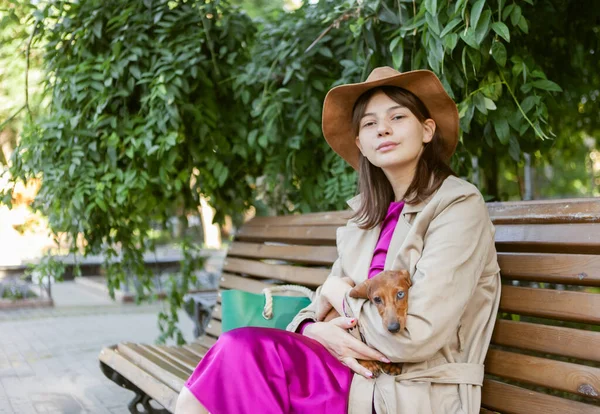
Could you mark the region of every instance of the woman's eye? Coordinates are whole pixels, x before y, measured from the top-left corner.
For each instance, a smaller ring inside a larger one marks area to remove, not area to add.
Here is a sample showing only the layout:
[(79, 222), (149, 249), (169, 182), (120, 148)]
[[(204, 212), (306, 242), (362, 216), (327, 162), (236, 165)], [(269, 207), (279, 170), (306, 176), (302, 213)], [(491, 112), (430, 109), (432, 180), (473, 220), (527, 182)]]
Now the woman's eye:
[(405, 292), (403, 291), (399, 291), (397, 295), (398, 299), (403, 299), (405, 296)]
[(371, 121), (366, 123), (362, 126), (364, 127), (368, 127), (374, 125), (374, 122)]
[(403, 118), (405, 116), (401, 115), (395, 115), (393, 118), (393, 120), (398, 120)]
[(378, 304), (380, 304), (382, 301), (380, 297), (374, 297), (373, 301)]

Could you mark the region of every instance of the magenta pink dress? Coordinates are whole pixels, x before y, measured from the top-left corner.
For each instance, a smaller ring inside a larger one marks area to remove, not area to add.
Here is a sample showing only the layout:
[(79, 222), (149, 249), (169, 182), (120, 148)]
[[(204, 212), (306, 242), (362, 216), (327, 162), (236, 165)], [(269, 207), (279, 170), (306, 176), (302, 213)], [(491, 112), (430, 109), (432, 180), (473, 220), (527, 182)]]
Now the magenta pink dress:
[[(223, 333), (197, 366), (185, 385), (190, 391), (211, 414), (280, 414), (284, 413), (305, 414), (347, 414), (348, 399), (353, 372), (334, 357), (318, 342), (300, 334), (271, 328), (246, 327)], [(393, 201), (388, 209), (374, 253), (368, 276), (372, 277), (382, 271), (390, 241), (404, 203)]]

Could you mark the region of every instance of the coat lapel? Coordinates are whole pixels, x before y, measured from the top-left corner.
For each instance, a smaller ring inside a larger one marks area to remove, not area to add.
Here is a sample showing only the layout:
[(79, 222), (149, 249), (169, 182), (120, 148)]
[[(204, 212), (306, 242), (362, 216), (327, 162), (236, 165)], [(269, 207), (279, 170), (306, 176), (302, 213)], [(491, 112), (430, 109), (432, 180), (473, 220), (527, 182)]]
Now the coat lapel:
[(385, 269), (397, 270), (404, 269), (408, 270), (411, 275), (414, 273), (414, 268), (417, 262), (410, 260), (411, 256), (407, 254), (406, 249), (405, 242), (411, 229), (411, 224), (414, 220), (416, 214), (422, 211), (428, 200), (413, 205), (405, 204), (401, 213), (390, 242), (385, 264)]
[[(346, 226), (338, 228), (337, 233), (337, 241), (338, 251), (346, 253), (340, 257), (345, 275), (351, 277), (357, 284), (367, 279), (369, 269), (374, 251), (381, 229), (381, 224), (369, 230), (363, 230), (355, 225)], [(360, 203), (360, 198), (360, 194), (347, 201), (347, 203), (353, 211), (357, 210)]]
[[(348, 252), (342, 259), (342, 264), (345, 273), (358, 283), (366, 279), (375, 248), (382, 226), (378, 224), (375, 228), (368, 230), (363, 230), (356, 226), (339, 227), (337, 235), (338, 248), (340, 252)], [(414, 220), (414, 216), (423, 210), (429, 199), (413, 205), (406, 204), (403, 208), (391, 239), (386, 258), (384, 269), (389, 270), (407, 269), (413, 275), (416, 260), (408, 260), (413, 255), (408, 255), (404, 243), (411, 229), (411, 224)], [(354, 212), (359, 208), (361, 195), (359, 194), (346, 202)]]

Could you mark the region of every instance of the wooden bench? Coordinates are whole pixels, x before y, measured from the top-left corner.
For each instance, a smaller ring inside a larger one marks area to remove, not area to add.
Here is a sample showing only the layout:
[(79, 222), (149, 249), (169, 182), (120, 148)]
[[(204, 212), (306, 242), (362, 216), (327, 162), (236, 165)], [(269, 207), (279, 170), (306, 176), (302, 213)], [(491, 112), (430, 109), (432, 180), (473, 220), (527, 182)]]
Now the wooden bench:
[[(503, 279), (503, 287), (499, 317), (486, 362), (482, 412), (529, 414), (600, 413), (600, 198), (535, 202), (489, 203), (488, 207), (496, 228), (496, 242)], [(324, 281), (337, 254), (335, 246), (336, 228), (345, 225), (348, 212), (329, 212), (291, 216), (258, 217), (247, 222), (239, 231), (227, 254), (219, 289), (241, 289), (259, 293), (267, 284), (284, 282), (304, 285), (314, 289)], [(179, 392), (198, 362), (217, 339), (221, 331), (221, 309), (219, 300), (205, 336), (186, 346), (178, 347), (123, 343), (102, 349), (99, 359), (102, 370), (113, 381), (137, 393), (129, 411), (136, 414), (140, 405), (145, 406), (146, 412), (173, 412)], [(165, 410), (153, 410), (150, 400), (158, 402)]]

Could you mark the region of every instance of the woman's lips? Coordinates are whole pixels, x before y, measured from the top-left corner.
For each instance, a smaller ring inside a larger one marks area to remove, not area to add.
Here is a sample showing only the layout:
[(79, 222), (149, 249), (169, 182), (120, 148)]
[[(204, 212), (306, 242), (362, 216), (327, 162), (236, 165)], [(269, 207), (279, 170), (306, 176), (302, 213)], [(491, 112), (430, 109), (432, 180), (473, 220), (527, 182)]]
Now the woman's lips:
[(377, 147), (377, 151), (382, 152), (386, 152), (392, 150), (398, 144), (391, 142), (386, 142), (381, 144)]

